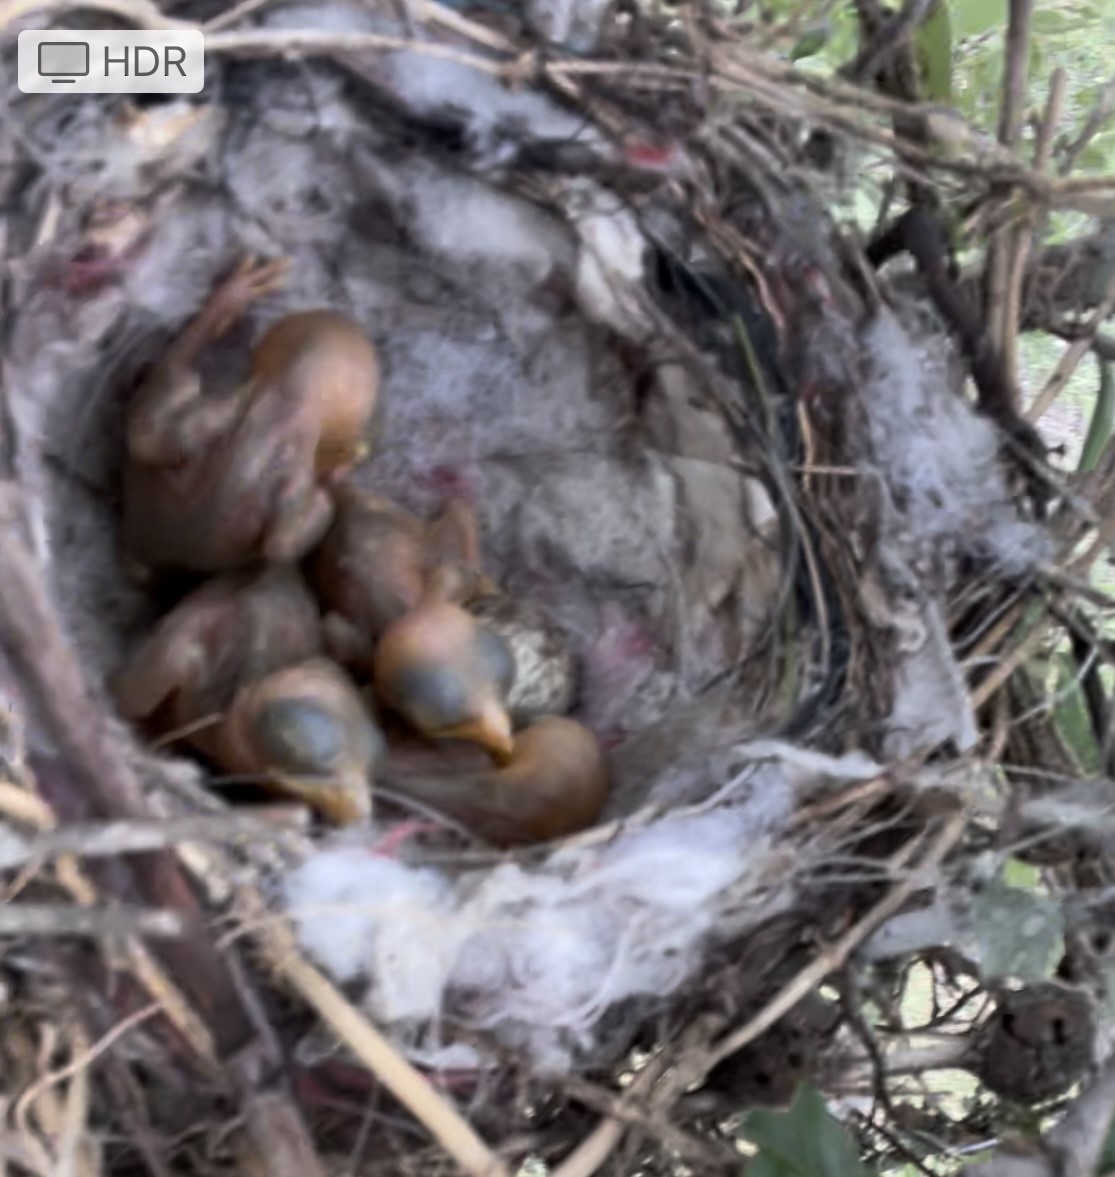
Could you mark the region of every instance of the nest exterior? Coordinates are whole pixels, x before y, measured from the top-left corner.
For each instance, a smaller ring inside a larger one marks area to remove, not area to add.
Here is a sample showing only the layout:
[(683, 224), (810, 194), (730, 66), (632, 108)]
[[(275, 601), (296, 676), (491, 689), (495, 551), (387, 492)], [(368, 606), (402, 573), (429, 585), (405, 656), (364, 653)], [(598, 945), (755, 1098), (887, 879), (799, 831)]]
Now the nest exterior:
[[(830, 1008), (803, 1002), (771, 1031), (718, 1042), (806, 967), (803, 927), (834, 942), (880, 896), (877, 862), (904, 845), (939, 863), (962, 827), (938, 823), (966, 794), (947, 766), (896, 773), (932, 749), (972, 750), (980, 731), (948, 633), (947, 606), (963, 572), (1015, 581), (1049, 558), (1046, 532), (1027, 517), (993, 426), (957, 394), (958, 359), (944, 328), (883, 297), (830, 222), (798, 151), (804, 124), (761, 103), (719, 123), (696, 88), (663, 83), (650, 103), (624, 73), (669, 60), (668, 42), (638, 61), (622, 38), (595, 47), (616, 72), (523, 75), (515, 85), (479, 67), (507, 50), (556, 52), (499, 17), (477, 23), (426, 4), (423, 43), (387, 52), (379, 40), (406, 36), (393, 5), (266, 7), (256, 31), (318, 30), (326, 57), (286, 62), (211, 55), (212, 79), (201, 99), (132, 108), (107, 100), (21, 99), (11, 104), (5, 368), (5, 561), (13, 569), (1, 593), (12, 778), (63, 822), (158, 818), (165, 833), (128, 857), (95, 859), (80, 877), (91, 899), (171, 910), (184, 926), (142, 949), (127, 921), (123, 959), (83, 946), (36, 958), (34, 942), (15, 941), (10, 970), (31, 1009), (59, 999), (105, 1029), (160, 997), (172, 1011), (133, 1032), (120, 1056), (157, 1088), (141, 1117), (166, 1138), (217, 1106), (225, 1081), (191, 1078), (180, 1106), (165, 1097), (206, 1058), (247, 1086), (244, 1044), (267, 1022), (292, 1060), (294, 1096), (324, 1151), (347, 1148), (369, 1089), (367, 1043), (320, 1009), (290, 972), (288, 956), (303, 953), (418, 1067), (461, 1078), (473, 1125), (497, 1144), (532, 1126), (527, 1150), (555, 1161), (585, 1125), (561, 1084), (600, 1076), (685, 1026), (703, 1028), (690, 1049), (736, 1097), (767, 1097), (739, 1077), (777, 1073), (777, 1087), (809, 1072), (834, 1027)], [(292, 280), (212, 362), (224, 373), (268, 322), (289, 310), (329, 305), (366, 324), (385, 358), (386, 425), (365, 477), (420, 514), (463, 492), (479, 509), (485, 555), (504, 587), (546, 607), (570, 633), (582, 680), (575, 710), (609, 745), (615, 788), (602, 826), (561, 844), (508, 855), (417, 846), (382, 852), (397, 817), (343, 836), (239, 822), (192, 762), (145, 749), (113, 714), (104, 681), (158, 610), (122, 573), (115, 533), (122, 405), (135, 375), (241, 254), (290, 257)], [(242, 962), (216, 943), (221, 916), (249, 936), (285, 908), (295, 929), (283, 952), (265, 934)], [(402, 1171), (415, 1162), (413, 1138), (384, 1127), (385, 1155)], [(113, 1071), (95, 1113), (119, 1125), (119, 1076)], [(74, 883), (60, 865), (24, 898)], [(868, 864), (850, 879), (831, 865), (853, 854)], [(28, 814), (12, 810), (11, 838), (26, 838)], [(791, 1041), (797, 1066), (771, 1068)], [(74, 977), (98, 981), (75, 1001)]]

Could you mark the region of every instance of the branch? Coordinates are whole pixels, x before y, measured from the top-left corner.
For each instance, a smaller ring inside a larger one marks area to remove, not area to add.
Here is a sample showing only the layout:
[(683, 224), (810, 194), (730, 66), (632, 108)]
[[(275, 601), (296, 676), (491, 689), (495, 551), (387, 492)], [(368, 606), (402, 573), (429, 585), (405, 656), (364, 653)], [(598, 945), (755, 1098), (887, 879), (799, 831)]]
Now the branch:
[(121, 938), (133, 935), (164, 939), (180, 938), (187, 929), (179, 913), (172, 911), (154, 911), (133, 907), (119, 906), (98, 908), (52, 904), (35, 904), (20, 902), (0, 905), (0, 936), (76, 936)]
[(270, 824), (256, 818), (223, 814), (218, 816), (207, 816), (149, 821), (122, 821), (103, 823), (74, 823), (20, 843), (6, 841), (0, 844), (0, 871), (17, 869), (67, 855), (89, 858), (110, 857), (164, 849), (183, 842), (233, 842), (253, 838), (258, 840), (276, 837), (283, 833), (283, 827)]
[[(1015, 151), (1021, 130), (1028, 73), (1033, 0), (1011, 0), (1005, 52), (1005, 65), (998, 134), (999, 143), (1009, 151)], [(1006, 317), (1010, 311), (1008, 292), (1010, 272), (1011, 233), (1001, 233), (992, 240), (988, 251), (984, 303), (992, 346), (1005, 356), (1010, 334)], [(1016, 387), (1012, 383), (1013, 408), (1018, 409)]]

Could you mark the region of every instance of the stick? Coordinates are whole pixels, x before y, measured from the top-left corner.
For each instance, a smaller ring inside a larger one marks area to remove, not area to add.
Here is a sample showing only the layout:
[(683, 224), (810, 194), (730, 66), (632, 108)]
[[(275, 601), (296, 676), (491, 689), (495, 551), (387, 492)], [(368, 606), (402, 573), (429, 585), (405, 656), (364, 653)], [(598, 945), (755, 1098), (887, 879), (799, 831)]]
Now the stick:
[(166, 910), (152, 910), (122, 906), (97, 908), (67, 905), (18, 903), (0, 906), (0, 936), (68, 936), (109, 937), (142, 936), (166, 939), (179, 938), (185, 933), (185, 923), (177, 912)]
[(67, 855), (89, 858), (109, 857), (167, 848), (181, 842), (235, 842), (245, 838), (264, 839), (282, 834), (283, 829), (251, 817), (221, 815), (180, 818), (155, 821), (125, 821), (102, 823), (75, 823), (29, 840), (24, 846), (0, 846), (0, 871), (13, 869)]
[(290, 926), (268, 917), (260, 900), (246, 895), (252, 916), (263, 917), (255, 939), (270, 967), (308, 1003), (380, 1081), (425, 1126), (455, 1161), (472, 1177), (512, 1177), (507, 1167), (483, 1142), (468, 1123), (394, 1047), (372, 1025), (323, 974), (306, 960), (299, 950)]

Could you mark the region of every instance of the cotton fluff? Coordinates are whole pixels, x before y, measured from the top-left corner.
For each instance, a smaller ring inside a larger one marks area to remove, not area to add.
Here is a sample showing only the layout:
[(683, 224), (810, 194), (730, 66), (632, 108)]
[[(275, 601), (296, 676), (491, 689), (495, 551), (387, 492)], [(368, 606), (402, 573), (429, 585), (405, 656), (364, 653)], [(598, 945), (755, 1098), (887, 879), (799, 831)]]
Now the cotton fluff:
[(884, 746), (889, 757), (904, 758), (950, 740), (962, 751), (975, 744), (979, 734), (963, 674), (952, 651), (940, 601), (952, 585), (959, 556), (989, 563), (1000, 575), (1015, 576), (1028, 572), (1052, 554), (1047, 532), (1019, 517), (1000, 462), (996, 428), (959, 396), (948, 378), (947, 350), (939, 336), (916, 339), (895, 316), (883, 310), (868, 329), (865, 343), (871, 366), (863, 401), (867, 416), (870, 463), (880, 471), (887, 491), (881, 552), (884, 565), (894, 581), (919, 588), (907, 608), (918, 616), (921, 640), (901, 650), (894, 669), (895, 696)]
[(451, 111), (463, 119), (478, 166), (507, 162), (527, 141), (552, 141), (601, 144), (601, 137), (584, 119), (567, 112), (542, 95), (530, 90), (511, 91), (493, 76), (463, 63), (407, 49), (384, 57), (383, 66), (393, 93), (416, 115), (431, 116)]
[(368, 981), (366, 1005), (376, 1020), (405, 1038), (418, 1022), (436, 1026), (444, 1013), (473, 1030), (488, 1030), (501, 1045), (526, 1049), (541, 1070), (567, 1070), (581, 1051), (592, 1048), (594, 1029), (608, 1010), (629, 998), (673, 993), (695, 974), (713, 937), (736, 934), (773, 911), (796, 866), (773, 854), (771, 836), (787, 822), (795, 802), (790, 773), (768, 763), (748, 766), (705, 807), (665, 814), (612, 840), (569, 844), (534, 866), (508, 860), (489, 870), (451, 871), (379, 857), (373, 833), (356, 842), (351, 835), (317, 851), (285, 879), (283, 897), (305, 950), (340, 982)]
[(873, 459), (884, 475), (895, 508), (890, 537), (917, 572), (938, 568), (951, 551), (990, 561), (1007, 575), (1021, 575), (1052, 554), (1046, 531), (1019, 519), (1000, 462), (996, 427), (959, 396), (948, 379), (947, 350), (938, 336), (915, 340), (894, 315), (882, 311), (867, 331), (865, 342), (872, 366), (864, 396)]

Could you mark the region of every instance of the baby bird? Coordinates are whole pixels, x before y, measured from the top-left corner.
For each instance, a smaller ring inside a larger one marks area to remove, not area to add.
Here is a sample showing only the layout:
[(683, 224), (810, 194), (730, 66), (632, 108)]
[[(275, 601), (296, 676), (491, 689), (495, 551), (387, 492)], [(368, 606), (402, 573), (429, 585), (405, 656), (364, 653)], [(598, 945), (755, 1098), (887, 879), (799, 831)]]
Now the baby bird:
[(384, 631), (422, 600), (433, 574), (441, 566), (451, 566), (459, 576), (453, 591), (455, 599), (493, 586), (480, 572), (475, 520), (468, 505), (452, 499), (437, 518), (427, 524), (387, 499), (373, 494), (347, 477), (333, 485), (335, 512), (332, 526), (310, 562), (310, 577), (319, 597), (328, 610), (326, 628), (331, 650), (343, 662), (363, 670), (370, 669), (374, 644)]
[(463, 825), (494, 846), (511, 847), (567, 836), (593, 825), (606, 803), (610, 785), (605, 757), (595, 736), (579, 723), (563, 717), (551, 716), (539, 719), (517, 736), (512, 754), (504, 765), (453, 774), (413, 775), (386, 769), (383, 783), (397, 793), (421, 801)]
[[(318, 606), (299, 575), (289, 568), (275, 566), (256, 573), (238, 572), (215, 577), (188, 595), (163, 618), (109, 684), (123, 717), (143, 721), (158, 734), (175, 736), (229, 773), (267, 776), (273, 768), (308, 772), (310, 762), (343, 781), (343, 789), (355, 788), (353, 764), (360, 762), (365, 734), (351, 719), (360, 699), (346, 696), (340, 670), (330, 674), (313, 661), (321, 654), (322, 636)], [(341, 805), (333, 791), (318, 798), (296, 783), (286, 782), (286, 791), (313, 804), (331, 818), (341, 811), (366, 815), (367, 801), (356, 798)], [(330, 751), (329, 727), (304, 700), (306, 695), (322, 709), (334, 708), (353, 734), (339, 758)], [(285, 716), (289, 734), (284, 739), (277, 722)]]
[(241, 688), (231, 704), (224, 727), (222, 763), (232, 773), (261, 776), (278, 791), (297, 797), (337, 826), (367, 821), (371, 814), (372, 786), (376, 770), (385, 750), (382, 734), (366, 709), (354, 683), (340, 667), (325, 659), (314, 659), (284, 669)]
[(511, 720), (505, 705), (514, 669), (506, 642), (477, 623), (454, 599), (461, 591), (460, 577), (450, 568), (435, 571), (419, 604), (387, 627), (375, 648), (372, 663), (373, 683), (380, 699), (428, 739), (460, 739), (479, 745), (502, 763), (508, 760), (513, 748)]
[(252, 302), (279, 286), (285, 273), (286, 263), (259, 264), (243, 261), (210, 298), (147, 376), (128, 412), (122, 532), (129, 558), (141, 567), (206, 572), (228, 570), (257, 561), (296, 562), (323, 537), (333, 517), (333, 503), (323, 484), (350, 468), (366, 452), (365, 436), (376, 409), (380, 379), (377, 351), (358, 324), (337, 312), (313, 311), (288, 315), (270, 326), (254, 348), (248, 380), (225, 393), (202, 389), (197, 364), (203, 351), (242, 317)]

